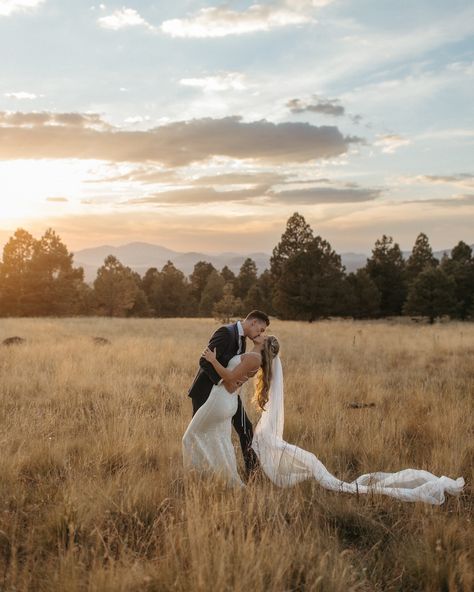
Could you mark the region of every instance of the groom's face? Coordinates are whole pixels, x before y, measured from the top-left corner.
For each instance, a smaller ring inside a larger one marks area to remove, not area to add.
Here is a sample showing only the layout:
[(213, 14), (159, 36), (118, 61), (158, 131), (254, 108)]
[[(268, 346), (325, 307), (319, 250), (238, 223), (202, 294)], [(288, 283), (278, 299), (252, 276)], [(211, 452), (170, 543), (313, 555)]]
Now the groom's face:
[(265, 322), (257, 319), (253, 319), (250, 324), (249, 330), (247, 336), (252, 340), (256, 338), (258, 336), (264, 333), (265, 333), (267, 326)]

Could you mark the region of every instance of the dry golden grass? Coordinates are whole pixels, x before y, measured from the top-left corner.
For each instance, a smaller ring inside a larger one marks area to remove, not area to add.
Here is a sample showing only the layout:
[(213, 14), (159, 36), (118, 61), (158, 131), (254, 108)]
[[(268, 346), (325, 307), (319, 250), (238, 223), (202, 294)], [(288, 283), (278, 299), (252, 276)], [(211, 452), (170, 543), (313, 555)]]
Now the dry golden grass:
[[(472, 544), (473, 472), (474, 324), (411, 326), (382, 322), (358, 323), (335, 321), (310, 324), (273, 322), (270, 330), (281, 339), (286, 388), (286, 439), (314, 452), (334, 474), (349, 480), (363, 472), (414, 467), (467, 480), (466, 490), (460, 498), (449, 498), (443, 507), (401, 503), (390, 498), (354, 496), (327, 492), (311, 481), (283, 491), (266, 482), (256, 482), (243, 491), (228, 490), (206, 478), (196, 483), (182, 474), (181, 438), (192, 413), (187, 391), (195, 372), (198, 356), (216, 324), (211, 320), (6, 319), (0, 320), (0, 340), (16, 334), (28, 339), (27, 344), (0, 348), (0, 590), (76, 592), (83, 591), (284, 591), (471, 591), (474, 587)], [(375, 403), (375, 408), (347, 409), (349, 402)], [(94, 345), (92, 336), (107, 337), (112, 345)], [(258, 413), (246, 402), (254, 420)]]

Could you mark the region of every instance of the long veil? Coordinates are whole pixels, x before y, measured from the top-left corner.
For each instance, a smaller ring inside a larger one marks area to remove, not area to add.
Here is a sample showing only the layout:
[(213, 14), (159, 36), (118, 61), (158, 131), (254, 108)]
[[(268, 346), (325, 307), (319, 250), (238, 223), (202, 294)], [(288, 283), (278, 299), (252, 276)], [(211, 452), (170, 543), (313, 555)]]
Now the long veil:
[(407, 469), (394, 473), (377, 472), (362, 475), (350, 483), (342, 481), (331, 474), (315, 455), (283, 440), (284, 418), (284, 402), (283, 371), (280, 359), (277, 355), (272, 361), (272, 378), (268, 401), (255, 430), (252, 446), (260, 461), (263, 471), (274, 484), (281, 487), (288, 487), (306, 479), (314, 479), (323, 487), (330, 490), (353, 493), (382, 493), (406, 501), (419, 501), (439, 505), (445, 501), (445, 492), (455, 495), (459, 494), (464, 486), (464, 478), (454, 480), (445, 476), (438, 477), (427, 471), (411, 469)]

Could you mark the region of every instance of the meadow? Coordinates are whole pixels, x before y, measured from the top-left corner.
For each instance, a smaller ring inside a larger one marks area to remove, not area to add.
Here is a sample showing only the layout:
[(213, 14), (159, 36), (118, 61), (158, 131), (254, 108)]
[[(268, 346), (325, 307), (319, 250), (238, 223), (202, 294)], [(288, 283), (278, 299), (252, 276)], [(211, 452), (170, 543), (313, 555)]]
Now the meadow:
[[(213, 319), (47, 319), (0, 319), (0, 341), (15, 334), (27, 339), (25, 344), (0, 347), (0, 591), (70, 592), (253, 591), (257, 592), (468, 591), (474, 589), (473, 523), (474, 431), (474, 324), (452, 323), (429, 325), (388, 322), (323, 321), (311, 324), (273, 321), (269, 331), (280, 338), (285, 376), (285, 440), (311, 450), (337, 476), (350, 481), (361, 473), (416, 468), (467, 480), (464, 493), (439, 507), (404, 503), (381, 496), (355, 496), (330, 492), (309, 481), (289, 489), (280, 489), (261, 478), (242, 491), (229, 490), (211, 479), (192, 479), (182, 473), (181, 438), (192, 414), (188, 393), (202, 348), (217, 324)], [(251, 401), (252, 385), (245, 386), (244, 404), (255, 423), (259, 413)], [(107, 346), (93, 343), (94, 335), (111, 340)]]

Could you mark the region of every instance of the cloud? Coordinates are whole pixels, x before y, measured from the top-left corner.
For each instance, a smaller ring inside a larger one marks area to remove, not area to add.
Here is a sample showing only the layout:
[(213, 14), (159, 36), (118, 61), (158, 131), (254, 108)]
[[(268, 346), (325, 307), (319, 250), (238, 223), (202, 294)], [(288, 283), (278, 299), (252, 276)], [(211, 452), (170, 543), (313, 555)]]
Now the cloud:
[(179, 180), (173, 170), (165, 169), (158, 169), (155, 167), (139, 167), (121, 174), (97, 179), (89, 179), (84, 182), (89, 183), (101, 183), (124, 182), (130, 182), (147, 184), (166, 183), (175, 182)]
[(123, 122), (129, 125), (138, 125), (136, 124), (144, 123), (150, 121), (150, 116), (146, 116), (136, 115), (137, 116), (133, 116), (127, 117)]
[(103, 120), (99, 114), (93, 113), (72, 113), (26, 112), (0, 112), (0, 130), (3, 128), (39, 128), (43, 127), (47, 129), (56, 126), (60, 126), (72, 128), (84, 128), (89, 127), (92, 129), (111, 129), (112, 126)]
[[(389, 64), (408, 64), (415, 56), (419, 59), (426, 54), (428, 61), (432, 59), (431, 52), (439, 48), (471, 37), (474, 14), (472, 3), (466, 3), (465, 8), (449, 11), (441, 18), (438, 11), (425, 11), (423, 19), (416, 26), (409, 26), (406, 22), (403, 28), (387, 25), (368, 27), (363, 24), (364, 19), (334, 19), (330, 23), (344, 33), (349, 27), (352, 34), (340, 36), (336, 34), (337, 51), (328, 51), (327, 59), (315, 64), (312, 70), (312, 78), (328, 87), (335, 82), (340, 82), (361, 74), (368, 80), (374, 71), (386, 69)], [(385, 104), (387, 100), (392, 102), (392, 93), (389, 88), (384, 90), (382, 82), (380, 90), (373, 89), (373, 99)], [(415, 90), (432, 97), (432, 89), (425, 90), (427, 84), (425, 80)], [(415, 89), (403, 90), (403, 82), (399, 92), (411, 100)], [(365, 86), (354, 90), (360, 92), (362, 101), (366, 93)], [(369, 90), (378, 85), (367, 84)], [(399, 108), (400, 99), (396, 100)], [(352, 90), (348, 95), (353, 95)]]
[(180, 80), (180, 84), (186, 86), (198, 88), (202, 89), (205, 92), (215, 92), (231, 90), (236, 90), (241, 91), (248, 88), (244, 81), (245, 79), (243, 74), (236, 72), (229, 72), (218, 75), (195, 78), (185, 78)]
[(68, 198), (62, 197), (47, 197), (46, 200), (47, 202), (64, 203), (69, 201)]
[[(168, 184), (188, 186), (192, 183), (192, 187), (220, 187), (225, 186), (230, 188), (234, 186), (243, 186), (250, 187), (258, 185), (303, 185), (321, 183), (328, 184), (335, 183), (327, 178), (301, 178), (297, 172), (289, 172), (281, 173), (279, 167), (275, 170), (248, 169), (242, 168), (238, 171), (197, 176), (192, 172), (178, 171), (171, 169), (159, 168), (154, 165), (141, 166), (116, 175), (87, 179), (83, 183), (102, 183), (125, 182), (145, 184)], [(341, 184), (345, 187), (357, 188), (357, 184), (348, 182)]]
[(206, 175), (193, 180), (193, 185), (204, 185), (209, 186), (224, 185), (228, 186), (237, 185), (265, 185), (269, 186), (282, 183), (287, 179), (287, 176), (283, 174), (271, 172), (255, 172), (251, 173), (226, 173), (215, 175)]
[(441, 207), (445, 207), (449, 208), (456, 207), (461, 207), (470, 206), (474, 205), (474, 194), (462, 194), (460, 195), (455, 195), (450, 198), (429, 199), (415, 200), (404, 201), (403, 203), (408, 204), (428, 204)]
[(363, 142), (361, 138), (350, 136), (345, 138), (336, 126), (314, 126), (308, 123), (292, 122), (274, 123), (264, 120), (245, 123), (237, 116), (218, 119), (206, 118), (174, 122), (144, 131), (121, 130), (110, 126), (95, 114), (0, 113), (0, 158), (5, 159), (69, 158), (94, 159), (118, 162), (155, 162), (174, 167), (207, 160), (214, 156), (223, 156), (235, 159), (250, 159), (273, 164), (295, 162), (304, 162), (335, 157), (347, 152), (350, 144)]
[(416, 140), (442, 140), (463, 139), (465, 138), (469, 140), (474, 137), (474, 129), (462, 128), (448, 128), (446, 129), (431, 130), (429, 131), (420, 133), (414, 136)]
[(290, 204), (312, 205), (323, 204), (351, 203), (372, 201), (380, 197), (382, 193), (380, 189), (346, 188), (322, 187), (311, 187), (303, 189), (289, 190), (278, 192), (271, 192), (271, 197), (277, 201)]
[(265, 31), (288, 26), (315, 22), (311, 14), (311, 9), (315, 6), (323, 5), (330, 2), (318, 2), (291, 0), (284, 2), (279, 2), (269, 5), (255, 4), (242, 11), (233, 10), (224, 6), (202, 8), (195, 14), (182, 19), (173, 19), (164, 21), (161, 26), (161, 30), (172, 37), (191, 38), (214, 38)]
[[(299, 205), (333, 204), (344, 203), (358, 203), (372, 201), (380, 197), (383, 191), (379, 189), (369, 189), (349, 187), (338, 188), (330, 187), (313, 187), (280, 191), (271, 191), (271, 183), (255, 185), (253, 187), (242, 189), (217, 190), (211, 185), (185, 187), (157, 193), (140, 198), (133, 198), (120, 203), (124, 205), (180, 205), (239, 202), (248, 202), (257, 198), (264, 198), (267, 204), (271, 202), (276, 204)], [(201, 182), (208, 179), (212, 184), (217, 176), (201, 178)], [(220, 175), (225, 178), (229, 175)]]
[(17, 12), (24, 12), (33, 10), (43, 4), (45, 0), (0, 0), (0, 16), (9, 16)]
[(393, 154), (399, 148), (403, 146), (411, 144), (411, 140), (408, 139), (396, 134), (390, 134), (386, 135), (379, 135), (377, 140), (373, 144), (381, 147), (381, 151), (384, 153)]
[(116, 31), (119, 30), (132, 27), (143, 26), (150, 29), (154, 28), (134, 9), (122, 7), (122, 8), (115, 11), (110, 15), (101, 17), (97, 19), (98, 25), (102, 28)]
[(334, 116), (343, 116), (345, 112), (344, 107), (340, 103), (338, 99), (326, 99), (313, 95), (313, 103), (296, 98), (287, 102), (287, 106), (292, 113), (314, 112)]
[(31, 93), (23, 91), (18, 91), (20, 92), (8, 92), (3, 94), (7, 98), (13, 98), (19, 100), (33, 100), (39, 97), (38, 96), (37, 94)]
[(214, 203), (240, 202), (249, 200), (253, 198), (264, 196), (269, 187), (265, 184), (251, 189), (247, 189), (223, 191), (217, 191), (212, 187), (190, 187), (157, 193), (153, 195), (140, 198), (130, 199), (120, 203), (127, 205), (150, 205), (154, 204), (159, 205), (184, 205)]
[(461, 174), (449, 175), (421, 175), (405, 179), (409, 182), (412, 182), (424, 184), (436, 184), (434, 185), (442, 184), (453, 185), (463, 187), (474, 187), (474, 174), (466, 173), (459, 173)]

